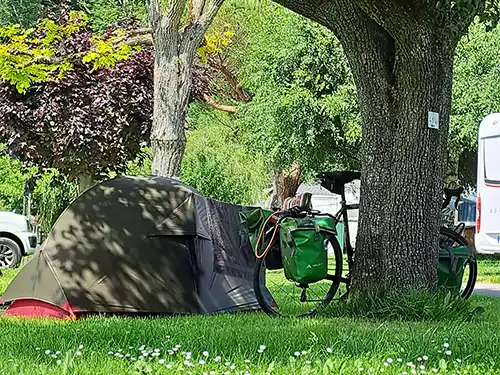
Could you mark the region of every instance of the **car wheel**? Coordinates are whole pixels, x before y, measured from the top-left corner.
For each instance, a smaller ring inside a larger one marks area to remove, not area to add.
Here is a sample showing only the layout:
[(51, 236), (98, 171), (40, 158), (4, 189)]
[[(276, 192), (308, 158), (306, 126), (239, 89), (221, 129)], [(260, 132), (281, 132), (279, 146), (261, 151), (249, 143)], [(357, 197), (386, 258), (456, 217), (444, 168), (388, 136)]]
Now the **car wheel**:
[(13, 268), (17, 267), (20, 264), (22, 256), (20, 247), (16, 242), (9, 238), (4, 237), (0, 237), (0, 269)]

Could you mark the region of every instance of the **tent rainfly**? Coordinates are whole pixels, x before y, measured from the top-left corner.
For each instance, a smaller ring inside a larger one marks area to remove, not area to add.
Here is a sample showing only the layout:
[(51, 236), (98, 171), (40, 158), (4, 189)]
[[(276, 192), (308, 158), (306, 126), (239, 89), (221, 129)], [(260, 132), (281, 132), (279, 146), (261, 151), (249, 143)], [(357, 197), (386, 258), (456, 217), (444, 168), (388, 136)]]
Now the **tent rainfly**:
[(61, 215), (41, 248), (10, 284), (2, 297), (8, 307), (3, 314), (13, 316), (75, 318), (83, 315), (100, 313), (121, 314), (208, 314), (260, 309), (254, 294), (252, 277), (255, 260), (251, 246), (239, 222), (238, 213), (243, 207), (205, 198), (194, 189), (175, 180), (161, 177), (120, 177), (100, 183), (80, 195)]

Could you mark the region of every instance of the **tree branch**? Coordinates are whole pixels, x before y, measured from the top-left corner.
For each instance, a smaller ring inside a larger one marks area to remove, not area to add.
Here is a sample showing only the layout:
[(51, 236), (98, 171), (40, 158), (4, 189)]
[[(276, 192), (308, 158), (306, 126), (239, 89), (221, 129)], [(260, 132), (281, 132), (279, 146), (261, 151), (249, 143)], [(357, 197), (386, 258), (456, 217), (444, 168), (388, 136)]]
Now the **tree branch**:
[(187, 24), (190, 24), (194, 22), (197, 22), (201, 16), (202, 13), (205, 5), (205, 0), (191, 0), (190, 3), (187, 20)]
[(229, 70), (222, 62), (218, 63), (213, 60), (209, 58), (208, 61), (212, 69), (217, 70), (221, 72), (232, 89), (236, 95), (238, 100), (242, 101), (242, 102), (246, 103), (250, 102), (251, 98), (248, 95), (239, 84), (236, 76), (232, 73)]
[(148, 13), (149, 17), (149, 21), (152, 28), (155, 29), (158, 22), (161, 16), (161, 11), (159, 3), (159, 0), (149, 0)]
[(166, 15), (168, 22), (173, 30), (177, 31), (179, 28), (182, 15), (185, 8), (186, 2), (185, 0), (170, 0), (166, 11)]
[(220, 104), (214, 101), (208, 94), (204, 93), (203, 96), (204, 101), (209, 105), (214, 108), (225, 112), (231, 113), (235, 113), (236, 111), (236, 107), (227, 105)]
[(222, 6), (224, 0), (212, 0), (201, 16), (200, 19), (199, 23), (202, 25), (203, 29), (203, 33), (207, 30), (209, 26), (212, 22), (221, 6)]

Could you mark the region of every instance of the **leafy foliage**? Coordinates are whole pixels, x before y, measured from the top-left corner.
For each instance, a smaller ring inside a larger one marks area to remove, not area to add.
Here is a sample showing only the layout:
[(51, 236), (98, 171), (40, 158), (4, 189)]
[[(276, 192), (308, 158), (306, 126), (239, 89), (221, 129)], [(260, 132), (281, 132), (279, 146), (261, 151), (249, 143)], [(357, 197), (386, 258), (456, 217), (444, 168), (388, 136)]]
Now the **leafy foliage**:
[[(61, 25), (50, 20), (42, 22), (46, 27), (45, 39), (38, 44), (47, 50), (47, 57), (64, 47), (65, 52), (63, 62), (56, 62), (57, 69), (71, 61), (63, 76), (55, 78), (45, 76), (34, 79), (30, 74), (15, 78), (24, 88), (23, 93), (9, 84), (0, 85), (0, 110), (3, 114), (0, 138), (9, 142), (9, 148), (25, 162), (42, 167), (55, 168), (71, 178), (82, 174), (97, 177), (105, 175), (111, 170), (120, 172), (125, 170), (127, 161), (133, 159), (140, 151), (140, 143), (148, 139), (152, 115), (153, 75), (153, 53), (151, 47), (132, 53), (129, 46), (110, 47), (110, 40), (122, 36), (123, 30), (111, 30), (100, 39), (94, 36), (91, 29), (72, 20), (85, 18), (79, 13), (71, 13), (69, 17), (60, 21)], [(19, 32), (15, 27), (8, 40), (14, 44)], [(28, 56), (28, 67), (37, 67), (38, 63)], [(84, 61), (71, 59), (81, 53)], [(19, 61), (14, 64), (26, 64)], [(11, 67), (7, 71), (16, 70)]]
[(24, 27), (33, 27), (38, 19), (39, 19), (45, 14), (55, 11), (64, 3), (72, 9), (79, 10), (79, 0), (31, 0), (27, 1), (11, 0), (2, 0), (0, 3), (0, 25), (4, 25), (19, 24)]
[(477, 141), (479, 125), (483, 118), (490, 113), (498, 111), (500, 102), (500, 68), (500, 56), (498, 52), (500, 48), (500, 27), (487, 33), (484, 25), (477, 23), (472, 25), (468, 36), (463, 38), (458, 46), (455, 62), (452, 112), (450, 128), (450, 135), (448, 148), (450, 156), (450, 166), (451, 172), (460, 183), (474, 187), (476, 183), (477, 155)]
[(68, 179), (54, 168), (44, 170), (37, 180), (36, 187), (33, 193), (34, 211), (39, 217), (39, 223), (46, 232), (50, 230), (60, 215), (64, 210), (78, 194), (77, 185), (67, 180)]
[(10, 157), (5, 146), (0, 144), (0, 210), (23, 212), (22, 211), (23, 198), (25, 183), (28, 179), (35, 178), (36, 183), (35, 188), (32, 194), (31, 211), (32, 215), (39, 215), (39, 222), (45, 230), (50, 230), (55, 221), (62, 212), (76, 195), (76, 185), (70, 182), (55, 169), (46, 169), (42, 171), (35, 167), (25, 168), (20, 161)]
[(254, 16), (256, 20), (249, 27), (240, 73), (244, 84), (252, 94), (253, 100), (242, 110), (241, 123), (251, 147), (257, 152), (265, 155), (269, 168), (285, 168), (297, 161), (304, 170), (315, 171), (326, 168), (357, 168), (357, 151), (360, 139), (360, 122), (356, 101), (356, 92), (348, 66), (339, 42), (326, 29), (272, 4), (268, 4)]
[(116, 1), (102, 0), (79, 0), (79, 6), (88, 14), (94, 30), (99, 33), (104, 32), (108, 29), (109, 25), (116, 24), (128, 19), (136, 18), (140, 23), (145, 25), (147, 22), (147, 12), (145, 0), (120, 0)]
[(234, 128), (230, 127), (232, 123), (231, 117), (220, 112), (204, 108), (194, 102), (191, 106), (189, 120), (196, 123), (196, 129), (187, 132), (188, 142), (182, 165), (181, 180), (197, 189), (204, 195), (223, 201), (239, 204), (249, 204), (254, 203), (260, 198), (259, 194), (267, 183), (267, 175), (262, 159), (246, 149), (239, 138), (235, 136)]
[(124, 43), (119, 43), (125, 31), (120, 28), (110, 31), (102, 39), (92, 34), (91, 29), (87, 27), (89, 19), (85, 13), (81, 12), (63, 10), (57, 19), (46, 18), (40, 21), (35, 28), (24, 29), (18, 24), (0, 28), (0, 79), (4, 82), (15, 85), (19, 93), (26, 93), (27, 88), (33, 84), (63, 78), (64, 74), (72, 69), (75, 59), (77, 64), (80, 60), (85, 63), (94, 62), (94, 70), (103, 67), (108, 68), (123, 60), (127, 59), (132, 53), (132, 48)]
[(7, 153), (5, 145), (0, 144), (0, 210), (4, 210), (11, 211), (16, 209), (21, 210), (23, 199), (24, 183), (31, 173), (27, 173), (23, 171), (22, 164), (17, 160), (13, 160)]

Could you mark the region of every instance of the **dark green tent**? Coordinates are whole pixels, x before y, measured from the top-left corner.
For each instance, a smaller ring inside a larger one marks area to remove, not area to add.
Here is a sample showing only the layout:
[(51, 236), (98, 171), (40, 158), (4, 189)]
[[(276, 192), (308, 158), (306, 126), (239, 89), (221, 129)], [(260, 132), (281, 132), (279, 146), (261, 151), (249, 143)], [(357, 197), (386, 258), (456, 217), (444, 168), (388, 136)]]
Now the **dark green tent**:
[(60, 217), (40, 250), (11, 283), (3, 295), (4, 302), (10, 303), (5, 315), (73, 317), (91, 313), (176, 314), (205, 314), (234, 311), (254, 310), (259, 308), (253, 292), (252, 275), (255, 259), (250, 245), (239, 222), (238, 213), (243, 207), (205, 198), (192, 188), (175, 180), (161, 177), (121, 177), (106, 181), (91, 188), (76, 199)]

